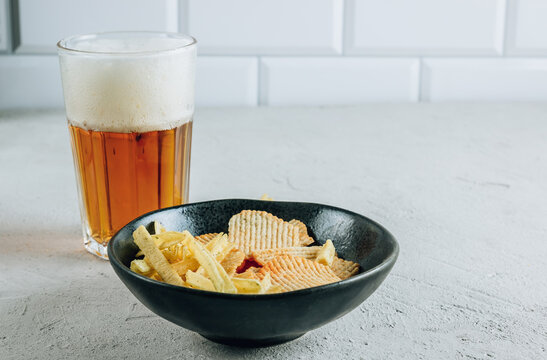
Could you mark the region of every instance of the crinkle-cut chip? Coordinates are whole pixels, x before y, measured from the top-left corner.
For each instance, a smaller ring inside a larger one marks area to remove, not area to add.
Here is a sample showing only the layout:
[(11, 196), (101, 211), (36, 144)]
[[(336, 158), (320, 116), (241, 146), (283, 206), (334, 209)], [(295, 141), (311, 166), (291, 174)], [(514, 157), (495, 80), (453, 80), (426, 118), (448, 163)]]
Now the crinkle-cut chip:
[(271, 214), (264, 211), (248, 210), (243, 210), (242, 212), (233, 216), (229, 221), (229, 240), (233, 243), (249, 257), (254, 250), (299, 246), (302, 245), (299, 233), (299, 228)]
[(314, 243), (314, 239), (310, 236), (309, 236), (306, 225), (302, 222), (301, 221), (296, 219), (293, 219), (289, 221), (289, 223), (299, 228), (300, 234), (301, 245), (305, 246)]
[(234, 248), (228, 253), (220, 263), (225, 270), (228, 275), (231, 276), (235, 274), (236, 270), (241, 264), (245, 258), (245, 254), (240, 250)]
[(257, 275), (260, 270), (260, 268), (256, 267), (250, 267), (245, 271), (236, 275), (240, 278), (255, 279), (259, 280), (261, 278)]
[(287, 254), (295, 256), (299, 256), (307, 259), (312, 260), (316, 258), (322, 246), (311, 246), (309, 247), (293, 247), (273, 249), (269, 249), (257, 250), (252, 252), (252, 256), (257, 263), (261, 265), (264, 265), (273, 259), (274, 257), (282, 255)]
[(305, 259), (301, 257), (286, 254), (276, 257), (261, 268), (257, 276), (262, 277), (269, 271), (271, 274), (273, 285), (279, 285), (281, 292), (291, 291), (318, 286), (340, 281), (341, 279), (328, 267), (311, 260)]
[(343, 280), (348, 278), (358, 273), (359, 269), (359, 264), (355, 263), (351, 261), (342, 259), (336, 256), (335, 257), (332, 263), (331, 268), (336, 275)]
[(204, 234), (197, 236), (194, 237), (197, 241), (204, 245), (205, 245), (208, 243), (220, 233), (206, 233), (208, 234)]

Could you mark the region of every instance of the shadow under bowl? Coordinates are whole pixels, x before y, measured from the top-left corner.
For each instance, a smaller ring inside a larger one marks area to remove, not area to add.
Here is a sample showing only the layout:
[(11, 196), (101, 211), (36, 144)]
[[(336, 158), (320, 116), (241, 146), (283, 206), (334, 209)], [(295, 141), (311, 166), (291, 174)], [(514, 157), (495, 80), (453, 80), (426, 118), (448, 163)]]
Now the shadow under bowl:
[[(130, 222), (117, 233), (108, 244), (108, 255), (112, 266), (118, 276), (139, 301), (156, 314), (180, 326), (200, 334), (206, 338), (219, 343), (242, 346), (268, 346), (292, 340), (301, 336), (346, 314), (358, 306), (374, 292), (386, 277), (397, 259), (399, 248), (395, 238), (379, 224), (361, 215), (335, 207), (311, 203), (264, 201), (237, 199), (230, 199), (188, 204), (150, 212)], [(149, 227), (153, 221), (160, 221), (168, 230), (179, 231), (188, 230), (194, 235), (216, 232), (227, 232), (230, 216), (246, 209), (267, 211), (285, 220), (298, 219), (306, 223), (310, 235), (320, 244), (331, 238), (340, 257), (359, 263), (361, 272), (353, 277), (336, 283), (284, 293), (261, 295), (248, 295), (226, 294), (175, 286), (147, 278), (130, 271), (129, 266), (139, 249), (133, 241), (132, 233), (140, 224)]]

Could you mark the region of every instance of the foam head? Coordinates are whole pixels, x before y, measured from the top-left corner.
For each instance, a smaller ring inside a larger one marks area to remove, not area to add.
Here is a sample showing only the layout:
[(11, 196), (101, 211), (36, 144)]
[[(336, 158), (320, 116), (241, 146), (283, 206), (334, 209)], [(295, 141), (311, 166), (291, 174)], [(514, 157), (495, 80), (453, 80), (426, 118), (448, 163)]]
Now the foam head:
[(190, 37), (174, 34), (148, 33), (107, 33), (103, 34), (80, 36), (64, 40), (59, 43), (59, 51), (66, 112), (70, 124), (84, 129), (113, 132), (141, 132), (170, 129), (189, 121), (192, 117), (194, 109), (194, 83), (196, 50), (195, 41)]

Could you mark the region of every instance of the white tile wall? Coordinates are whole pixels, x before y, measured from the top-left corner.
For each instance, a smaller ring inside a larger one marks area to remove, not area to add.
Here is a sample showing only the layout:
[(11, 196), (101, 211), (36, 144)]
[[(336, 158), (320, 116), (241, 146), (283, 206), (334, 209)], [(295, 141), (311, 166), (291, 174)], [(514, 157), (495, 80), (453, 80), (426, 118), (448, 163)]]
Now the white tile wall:
[(197, 61), (196, 88), (196, 105), (201, 106), (252, 106), (257, 105), (258, 61), (256, 57), (199, 57)]
[(507, 53), (513, 55), (547, 55), (547, 1), (543, 0), (509, 0), (509, 11), (507, 33)]
[[(383, 101), (547, 101), (546, 75), (547, 47), (547, 0), (192, 0), (0, 0), (0, 108), (62, 106), (62, 100), (55, 45), (60, 38), (78, 33), (114, 30), (150, 30), (187, 32), (198, 39), (198, 60), (195, 104), (199, 106), (312, 105), (347, 104)], [(6, 11), (10, 4), (17, 13)]]
[(8, 50), (9, 38), (9, 29), (8, 18), (9, 20), (8, 13), (9, 10), (8, 5), (8, 0), (0, 0), (0, 53)]
[(106, 31), (139, 30), (177, 31), (178, 25), (177, 0), (94, 0), (90, 1), (58, 0), (19, 0), (21, 46), (17, 49), (18, 53), (56, 53), (55, 43), (61, 39), (70, 35)]
[(422, 100), (428, 101), (547, 101), (547, 59), (494, 59), (484, 58), (482, 59), (427, 59), (423, 60), (422, 79)]
[(346, 17), (346, 53), (351, 54), (382, 54), (443, 55), (447, 54), (490, 55), (500, 54), (502, 50), (504, 16), (505, 18), (505, 0), (347, 0)]
[(399, 59), (387, 58), (382, 59), (352, 58), (263, 58), (261, 64), (261, 103), (265, 105), (290, 105), (301, 104), (310, 105), (323, 104), (327, 105), (387, 101), (412, 102), (418, 99), (418, 82), (419, 64), (417, 60), (400, 58)]
[(188, 13), (188, 31), (200, 41), (200, 53), (205, 54), (335, 54), (341, 52), (343, 0), (252, 0), (189, 0)]
[(54, 56), (24, 56), (0, 56), (0, 109), (4, 108), (43, 107), (47, 108), (63, 106), (63, 102), (59, 64), (58, 59)]

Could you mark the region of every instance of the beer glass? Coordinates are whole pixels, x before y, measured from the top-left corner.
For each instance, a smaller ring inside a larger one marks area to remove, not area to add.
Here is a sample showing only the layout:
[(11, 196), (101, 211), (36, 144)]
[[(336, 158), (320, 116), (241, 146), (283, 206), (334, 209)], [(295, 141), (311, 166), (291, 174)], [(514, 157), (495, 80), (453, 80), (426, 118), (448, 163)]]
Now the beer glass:
[(182, 204), (188, 201), (189, 172), (193, 114), (194, 110), (194, 88), (196, 41), (192, 37), (174, 33), (136, 32), (112, 32), (75, 36), (64, 39), (57, 43), (65, 103), (77, 182), (85, 248), (91, 253), (107, 259), (106, 245), (115, 232), (137, 216), (156, 209)]

